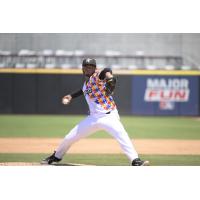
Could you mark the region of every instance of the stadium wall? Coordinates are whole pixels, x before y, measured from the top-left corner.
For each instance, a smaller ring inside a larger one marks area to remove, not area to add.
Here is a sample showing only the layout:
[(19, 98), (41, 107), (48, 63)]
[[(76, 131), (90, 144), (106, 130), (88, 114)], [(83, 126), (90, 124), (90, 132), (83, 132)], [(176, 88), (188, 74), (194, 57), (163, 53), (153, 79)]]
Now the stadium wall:
[[(0, 73), (0, 113), (28, 114), (88, 114), (88, 108), (84, 97), (79, 97), (72, 102), (70, 106), (66, 106), (62, 105), (61, 100), (63, 96), (79, 89), (82, 87), (83, 80), (83, 76), (80, 74), (54, 74), (50, 73), (45, 74), (41, 73), (21, 73), (17, 70), (19, 73), (14, 72), (12, 73)], [(131, 85), (129, 84), (131, 81), (131, 76), (118, 76), (118, 80), (120, 83), (116, 90), (116, 94), (115, 98), (118, 105), (120, 109), (122, 114), (130, 114), (130, 107), (131, 103), (129, 98), (123, 98), (123, 95), (129, 97), (131, 89)]]
[[(135, 115), (173, 115), (196, 116), (200, 114), (200, 100), (199, 96), (200, 82), (200, 71), (194, 71), (187, 72), (183, 71), (173, 71), (169, 72), (163, 71), (144, 71), (140, 70), (134, 71), (123, 71), (115, 71), (118, 81), (114, 97), (118, 107), (120, 114)], [(76, 90), (82, 88), (83, 78), (80, 70), (56, 70), (34, 69), (30, 70), (26, 69), (0, 69), (0, 113), (15, 114), (88, 114), (88, 108), (83, 96), (76, 99), (68, 106), (62, 105), (61, 100), (63, 96)], [(183, 82), (183, 88), (177, 88), (169, 87), (169, 82), (174, 80), (176, 82)], [(149, 78), (152, 85), (148, 86), (147, 81)], [(156, 90), (160, 88), (159, 93), (155, 93)], [(179, 93), (173, 96), (174, 91)], [(158, 87), (157, 82), (161, 83)]]

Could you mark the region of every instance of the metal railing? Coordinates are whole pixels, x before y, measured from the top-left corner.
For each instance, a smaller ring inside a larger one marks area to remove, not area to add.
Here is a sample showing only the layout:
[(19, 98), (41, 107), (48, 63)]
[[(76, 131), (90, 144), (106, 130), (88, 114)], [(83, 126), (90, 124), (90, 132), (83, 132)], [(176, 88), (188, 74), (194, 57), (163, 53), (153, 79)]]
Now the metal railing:
[[(92, 55), (91, 54), (73, 55), (74, 54), (69, 55), (43, 54), (37, 53), (33, 54), (34, 53), (25, 55), (21, 54), (0, 54), (0, 67), (3, 68), (80, 68), (83, 58), (95, 58), (99, 67), (111, 67), (117, 69), (179, 69), (183, 64), (183, 58), (180, 56), (174, 56), (166, 55), (168, 56), (148, 55), (121, 55), (123, 54), (117, 55), (108, 55), (104, 54)], [(195, 67), (194, 64), (191, 66)]]

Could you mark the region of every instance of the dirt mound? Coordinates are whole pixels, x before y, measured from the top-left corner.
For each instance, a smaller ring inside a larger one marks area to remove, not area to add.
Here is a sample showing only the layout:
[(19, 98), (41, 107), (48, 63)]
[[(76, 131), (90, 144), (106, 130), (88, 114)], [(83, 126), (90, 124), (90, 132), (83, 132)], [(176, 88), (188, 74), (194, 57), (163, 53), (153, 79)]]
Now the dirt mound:
[(59, 163), (50, 165), (37, 163), (25, 162), (2, 162), (4, 163), (0, 163), (0, 166), (89, 166), (89, 165), (74, 163)]
[(0, 163), (0, 166), (39, 166), (40, 164), (41, 163), (37, 163), (23, 162), (2, 162), (4, 163)]

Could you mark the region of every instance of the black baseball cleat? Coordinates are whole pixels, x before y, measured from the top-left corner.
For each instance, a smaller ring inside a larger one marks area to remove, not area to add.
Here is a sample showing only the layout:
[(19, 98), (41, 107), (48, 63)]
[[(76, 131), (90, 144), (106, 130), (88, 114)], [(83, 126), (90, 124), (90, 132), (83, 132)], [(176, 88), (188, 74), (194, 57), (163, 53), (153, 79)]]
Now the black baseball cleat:
[(55, 156), (56, 151), (54, 151), (54, 153), (50, 156), (42, 160), (41, 164), (49, 164), (49, 165), (53, 163), (53, 162), (57, 162), (56, 163), (62, 160), (63, 159), (60, 159), (56, 157)]
[(148, 166), (149, 165), (149, 161), (143, 161), (139, 158), (137, 158), (132, 161), (132, 166)]

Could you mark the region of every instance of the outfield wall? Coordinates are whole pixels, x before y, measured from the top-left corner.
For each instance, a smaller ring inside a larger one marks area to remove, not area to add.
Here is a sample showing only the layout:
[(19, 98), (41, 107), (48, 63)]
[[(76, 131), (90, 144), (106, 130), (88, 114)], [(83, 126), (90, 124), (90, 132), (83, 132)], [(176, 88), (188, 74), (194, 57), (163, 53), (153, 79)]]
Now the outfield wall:
[[(68, 71), (42, 70), (5, 70), (0, 72), (0, 113), (30, 114), (88, 114), (88, 108), (85, 100), (83, 96), (76, 99), (68, 106), (64, 106), (61, 102), (62, 97), (67, 94), (77, 90), (81, 88), (84, 80), (80, 70)], [(131, 76), (118, 76), (119, 83), (116, 91), (115, 100), (119, 107), (122, 114), (130, 114), (130, 110), (131, 104), (130, 100), (131, 84)]]
[[(177, 116), (181, 115), (188, 116), (196, 116), (200, 114), (200, 100), (199, 96), (200, 82), (200, 71), (153, 71), (126, 71), (115, 71), (118, 81), (114, 97), (119, 109), (120, 114), (149, 115), (173, 115)], [(0, 69), (0, 113), (31, 114), (87, 114), (88, 108), (83, 96), (74, 100), (68, 107), (61, 104), (62, 97), (67, 94), (81, 88), (84, 80), (80, 70), (66, 70), (54, 69), (50, 70), (40, 69)]]
[(158, 76), (152, 75), (145, 76), (143, 75), (140, 76), (134, 76), (132, 80), (132, 113), (136, 115), (165, 115), (176, 116), (180, 115), (189, 116), (194, 116), (199, 115), (199, 76), (190, 76), (164, 75), (166, 76), (160, 75)]

